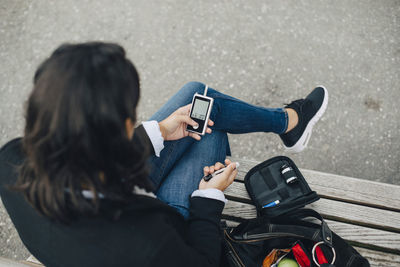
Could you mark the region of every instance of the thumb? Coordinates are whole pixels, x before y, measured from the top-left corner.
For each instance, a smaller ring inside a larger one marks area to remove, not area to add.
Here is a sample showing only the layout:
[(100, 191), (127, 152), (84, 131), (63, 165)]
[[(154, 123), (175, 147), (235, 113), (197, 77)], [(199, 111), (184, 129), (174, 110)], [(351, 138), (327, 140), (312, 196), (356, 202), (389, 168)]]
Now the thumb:
[(225, 177), (230, 177), (233, 172), (235, 171), (236, 167), (235, 163), (230, 163), (226, 168), (224, 172), (224, 174), (227, 176)]
[(179, 115), (178, 117), (178, 121), (181, 122), (183, 122), (192, 126), (198, 125), (197, 124), (197, 122), (196, 122), (189, 117), (191, 116), (185, 115)]
[(177, 110), (177, 114), (184, 115), (185, 115), (189, 114), (191, 106), (191, 104), (187, 104), (186, 106), (181, 107)]

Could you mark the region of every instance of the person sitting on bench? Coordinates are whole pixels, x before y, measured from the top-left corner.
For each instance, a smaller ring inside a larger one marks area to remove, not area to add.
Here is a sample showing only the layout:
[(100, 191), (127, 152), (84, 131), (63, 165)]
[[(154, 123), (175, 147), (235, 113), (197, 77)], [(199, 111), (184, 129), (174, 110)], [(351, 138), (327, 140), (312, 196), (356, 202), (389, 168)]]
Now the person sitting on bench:
[[(282, 108), (266, 108), (249, 104), (210, 88), (207, 94), (214, 102), (206, 134), (201, 136), (185, 130), (187, 125), (196, 126), (196, 122), (189, 117), (190, 104), (195, 93), (204, 94), (205, 84), (190, 81), (147, 121), (136, 127), (140, 86), (138, 73), (120, 45), (110, 43), (91, 42), (78, 44), (66, 44), (59, 47), (38, 68), (34, 77), (34, 86), (27, 103), (25, 131), (23, 137), (14, 139), (3, 146), (0, 152), (0, 192), (2, 200), (23, 242), (31, 253), (46, 266), (218, 266), (222, 261), (219, 222), (226, 201), (223, 192), (233, 181), (237, 173), (236, 165), (225, 158), (230, 152), (227, 133), (271, 132), (279, 134), (287, 150), (299, 152), (307, 146), (313, 126), (326, 110), (328, 96), (325, 87), (317, 87), (304, 99), (296, 100)], [(201, 178), (226, 166), (226, 170), (208, 181)]]

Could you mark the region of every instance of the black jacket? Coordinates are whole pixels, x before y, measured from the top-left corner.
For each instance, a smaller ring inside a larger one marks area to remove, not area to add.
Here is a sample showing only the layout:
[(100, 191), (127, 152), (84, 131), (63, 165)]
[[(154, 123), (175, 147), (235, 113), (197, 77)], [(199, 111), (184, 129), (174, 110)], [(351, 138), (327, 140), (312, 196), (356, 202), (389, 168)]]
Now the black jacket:
[[(119, 220), (115, 222), (103, 217), (95, 218), (81, 218), (68, 225), (58, 223), (42, 216), (25, 200), (21, 194), (10, 190), (5, 186), (14, 184), (17, 178), (16, 166), (20, 165), (25, 158), (21, 148), (21, 138), (9, 142), (0, 149), (0, 192), (1, 198), (18, 232), (21, 239), (29, 251), (46, 266), (141, 266), (219, 266), (221, 247), (221, 237), (219, 227), (219, 222), (224, 205), (223, 201), (198, 197), (191, 198), (190, 217), (187, 221), (174, 209), (157, 199), (145, 196), (135, 196), (136, 201), (124, 209)], [(141, 127), (136, 131), (144, 131)]]

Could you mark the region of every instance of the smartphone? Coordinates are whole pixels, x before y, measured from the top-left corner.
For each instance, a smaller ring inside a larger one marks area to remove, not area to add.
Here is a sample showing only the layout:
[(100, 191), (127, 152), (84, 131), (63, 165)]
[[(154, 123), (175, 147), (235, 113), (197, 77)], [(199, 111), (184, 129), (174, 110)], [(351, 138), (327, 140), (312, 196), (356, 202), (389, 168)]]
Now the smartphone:
[(205, 133), (207, 128), (208, 122), (212, 107), (213, 103), (213, 98), (202, 95), (196, 93), (193, 97), (192, 104), (190, 112), (190, 115), (191, 119), (192, 119), (198, 123), (198, 127), (192, 127), (191, 125), (187, 125), (186, 131), (193, 132), (202, 135), (206, 134)]

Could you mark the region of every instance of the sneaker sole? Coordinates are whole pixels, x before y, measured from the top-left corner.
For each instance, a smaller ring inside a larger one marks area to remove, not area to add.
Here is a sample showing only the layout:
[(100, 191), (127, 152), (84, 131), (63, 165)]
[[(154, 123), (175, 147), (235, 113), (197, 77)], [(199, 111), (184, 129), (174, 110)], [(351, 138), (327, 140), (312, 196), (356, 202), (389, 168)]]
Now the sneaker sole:
[(320, 108), (307, 125), (305, 130), (302, 135), (299, 139), (293, 146), (289, 147), (284, 146), (286, 152), (293, 153), (298, 153), (304, 150), (307, 146), (311, 136), (313, 127), (316, 123), (322, 116), (326, 110), (328, 103), (328, 97), (329, 97), (327, 89), (323, 86), (320, 85), (315, 88), (320, 87), (324, 89), (325, 96), (322, 104)]

